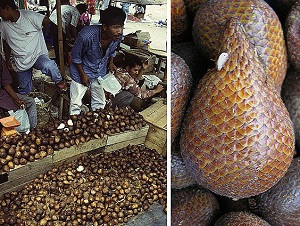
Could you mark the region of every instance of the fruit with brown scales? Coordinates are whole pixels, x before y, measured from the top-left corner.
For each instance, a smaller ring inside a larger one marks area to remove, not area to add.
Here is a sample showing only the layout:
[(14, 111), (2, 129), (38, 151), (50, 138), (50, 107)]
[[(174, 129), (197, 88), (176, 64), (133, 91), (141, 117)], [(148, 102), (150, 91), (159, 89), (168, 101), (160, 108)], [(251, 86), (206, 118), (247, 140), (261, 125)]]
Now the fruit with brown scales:
[(201, 9), (197, 11), (193, 24), (193, 39), (196, 46), (208, 59), (215, 59), (217, 56), (220, 44), (219, 39), (227, 19), (234, 17), (240, 20), (244, 27), (250, 42), (255, 45), (258, 53), (264, 62), (267, 72), (274, 81), (275, 86), (279, 93), (281, 88), (282, 83), (285, 77), (287, 66), (287, 58), (286, 47), (282, 27), (277, 15), (271, 7), (263, 0), (225, 0), (221, 1), (217, 0), (209, 0), (201, 5)]
[(182, 121), (186, 108), (189, 99), (192, 82), (192, 76), (190, 70), (188, 66), (182, 58), (175, 54), (171, 53), (171, 108), (171, 113), (172, 117), (171, 124), (171, 140), (173, 141), (178, 133), (179, 132)]
[(280, 180), (277, 184), (267, 191), (257, 196), (259, 214), (273, 226), (280, 226), (284, 225), (287, 226), (291, 226), (300, 225), (300, 168), (300, 157), (293, 159), (292, 163), (284, 177)]
[(266, 191), (276, 184), (284, 175), (292, 161), (294, 146), (294, 132), (288, 112), (275, 88), (273, 79), (269, 78), (255, 48), (248, 40), (241, 23), (232, 17), (225, 26), (219, 51), (220, 58), (216, 60), (216, 67), (212, 69), (201, 79), (193, 98), (187, 111), (181, 132), (181, 149), (184, 162), (187, 168), (199, 184), (220, 195), (238, 199), (254, 196)]
[(174, 226), (186, 225), (195, 226), (201, 225), (202, 226), (210, 226), (217, 220), (220, 215), (220, 209), (219, 204), (214, 194), (207, 190), (201, 189), (197, 187), (187, 188), (177, 190), (172, 190), (171, 207), (171, 225)]
[(171, 39), (172, 43), (178, 42), (184, 40), (187, 36), (189, 31), (191, 34), (191, 22), (189, 22), (186, 9), (184, 2), (184, 0), (172, 0), (171, 3), (171, 22), (172, 20), (171, 27)]
[(300, 20), (300, 1), (297, 1), (293, 6), (290, 11), (286, 20), (286, 35), (289, 59), (292, 65), (294, 65), (299, 72), (300, 70)]
[(242, 226), (240, 225), (247, 226), (271, 226), (270, 224), (263, 219), (249, 212), (230, 212), (225, 214), (220, 218), (218, 219), (214, 225), (215, 226), (225, 226), (223, 225), (232, 226)]

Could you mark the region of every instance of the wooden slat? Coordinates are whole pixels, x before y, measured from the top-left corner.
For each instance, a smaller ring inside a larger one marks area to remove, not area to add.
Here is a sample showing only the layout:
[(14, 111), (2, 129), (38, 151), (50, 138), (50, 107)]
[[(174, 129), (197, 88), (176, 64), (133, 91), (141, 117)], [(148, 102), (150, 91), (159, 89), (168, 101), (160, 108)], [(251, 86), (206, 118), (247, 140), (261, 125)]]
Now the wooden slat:
[(104, 152), (111, 152), (128, 146), (129, 145), (133, 145), (144, 144), (145, 142), (146, 136), (144, 136), (142, 137), (136, 138), (129, 140), (118, 143), (113, 144), (111, 145), (105, 146)]
[(81, 143), (78, 145), (71, 146), (70, 148), (65, 148), (58, 151), (55, 151), (53, 155), (53, 162), (62, 161), (64, 160), (80, 154), (86, 152), (97, 149), (97, 148), (101, 148), (105, 146), (107, 142), (107, 136), (103, 137), (105, 138), (94, 139), (84, 143)]
[(114, 144), (120, 143), (137, 138), (143, 137), (147, 137), (146, 136), (148, 132), (149, 126), (146, 126), (142, 128), (142, 129), (134, 131), (128, 131), (121, 133), (109, 136), (108, 137), (106, 145), (108, 146)]
[(145, 146), (151, 149), (155, 149), (156, 151), (164, 156), (166, 156), (167, 152), (167, 147), (165, 142), (165, 146), (161, 146), (154, 143), (148, 140), (145, 141)]
[(11, 170), (8, 174), (8, 179), (9, 181), (19, 179), (17, 178), (23, 177), (23, 176), (32, 172), (42, 171), (44, 168), (48, 168), (51, 167), (53, 161), (52, 156), (51, 154), (50, 156), (46, 156), (45, 158), (37, 160), (34, 162), (27, 163), (26, 165), (19, 165), (14, 169)]

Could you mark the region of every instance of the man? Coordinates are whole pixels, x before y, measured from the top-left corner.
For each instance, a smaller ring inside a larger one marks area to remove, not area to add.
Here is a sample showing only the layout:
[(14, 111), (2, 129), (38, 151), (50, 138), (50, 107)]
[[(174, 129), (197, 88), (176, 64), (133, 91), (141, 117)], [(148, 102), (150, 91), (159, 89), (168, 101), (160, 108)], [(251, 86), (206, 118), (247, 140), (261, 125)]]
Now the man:
[(32, 89), (32, 72), (33, 68), (40, 70), (45, 74), (51, 77), (61, 91), (65, 91), (67, 87), (65, 81), (63, 80), (58, 68), (54, 61), (49, 58), (48, 51), (44, 38), (42, 29), (50, 24), (50, 19), (41, 14), (28, 10), (17, 9), (17, 7), (14, 0), (0, 0), (0, 17), (2, 17), (2, 29), (3, 45), (6, 63), (9, 70), (13, 70), (10, 58), (11, 54), (16, 66), (16, 71), (19, 84), (18, 91), (21, 94), (28, 94)]
[(70, 76), (72, 79), (70, 87), (70, 115), (80, 114), (80, 108), (82, 104), (82, 99), (88, 88), (90, 88), (91, 94), (91, 107), (93, 111), (105, 107), (106, 101), (104, 91), (102, 86), (98, 80), (99, 77), (104, 77), (107, 73), (107, 66), (111, 72), (117, 69), (113, 62), (113, 58), (116, 54), (116, 48), (120, 45), (123, 35), (123, 29), (126, 14), (119, 7), (108, 7), (103, 13), (101, 20), (101, 24), (92, 26), (86, 26), (78, 33), (77, 38), (73, 46), (71, 53), (71, 57)]
[(118, 106), (122, 108), (130, 105), (134, 98), (136, 96), (142, 99), (146, 99), (151, 97), (160, 92), (164, 89), (162, 85), (158, 84), (153, 90), (142, 90), (138, 84), (144, 71), (148, 66), (147, 62), (142, 62), (140, 58), (134, 55), (129, 55), (131, 56), (126, 56), (125, 61), (124, 67), (117, 70), (115, 76), (121, 85), (122, 87), (121, 91), (115, 97), (112, 102), (112, 107)]
[[(64, 58), (65, 62), (67, 62), (68, 52), (71, 50), (68, 47), (66, 36), (69, 34), (71, 38), (76, 39), (77, 33), (77, 26), (80, 15), (79, 12), (76, 7), (69, 5), (69, 0), (62, 0), (61, 3), (61, 16), (62, 20), (63, 40), (63, 51), (65, 55)], [(57, 15), (57, 11), (58, 10), (54, 9), (49, 18), (51, 20), (50, 27), (51, 35), (53, 40), (53, 44), (55, 52), (56, 58), (56, 62), (59, 66), (60, 64), (59, 48), (58, 43), (58, 36)]]
[(24, 106), (28, 115), (29, 119), (30, 126), (31, 128), (35, 128), (37, 124), (37, 112), (36, 105), (34, 99), (25, 95), (22, 95), (18, 93), (15, 93), (11, 85), (12, 81), (12, 78), (9, 72), (4, 60), (0, 56), (0, 107), (8, 111), (11, 110), (15, 111), (19, 109)]

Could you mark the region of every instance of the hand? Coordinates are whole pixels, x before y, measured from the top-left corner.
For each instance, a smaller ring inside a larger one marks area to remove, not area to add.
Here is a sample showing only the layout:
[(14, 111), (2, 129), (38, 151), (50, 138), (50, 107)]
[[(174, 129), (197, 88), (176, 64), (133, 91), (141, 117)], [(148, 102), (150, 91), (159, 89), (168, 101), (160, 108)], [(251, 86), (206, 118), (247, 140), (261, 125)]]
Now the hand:
[(23, 108), (21, 107), (26, 108), (26, 103), (23, 101), (19, 99), (17, 99), (13, 101), (20, 107), (18, 108)]
[(146, 70), (148, 68), (149, 64), (148, 65), (148, 60), (147, 60), (145, 61), (144, 61), (142, 65), (142, 69)]
[(156, 93), (160, 93), (163, 89), (164, 91), (164, 87), (160, 84), (158, 84), (155, 89)]
[(81, 75), (81, 83), (85, 86), (89, 86), (89, 83), (90, 81), (87, 75), (85, 73)]
[(13, 69), (12, 64), (10, 60), (7, 60), (6, 63), (6, 67), (7, 65), (8, 70), (13, 71)]
[(111, 63), (110, 62), (109, 67), (110, 72), (115, 72), (117, 69), (118, 68), (114, 65), (116, 64)]

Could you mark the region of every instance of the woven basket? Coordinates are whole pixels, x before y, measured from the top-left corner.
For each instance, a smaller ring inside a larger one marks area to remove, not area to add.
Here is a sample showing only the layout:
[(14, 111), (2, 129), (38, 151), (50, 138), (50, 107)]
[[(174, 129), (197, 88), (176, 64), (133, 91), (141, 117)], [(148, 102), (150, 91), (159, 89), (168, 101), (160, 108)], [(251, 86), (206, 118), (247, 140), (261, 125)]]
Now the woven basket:
[(29, 97), (36, 98), (43, 100), (43, 103), (38, 103), (36, 104), (37, 108), (37, 122), (38, 120), (37, 126), (40, 127), (48, 123), (49, 122), (50, 114), (49, 109), (52, 98), (46, 94), (41, 92), (30, 92), (28, 95)]

